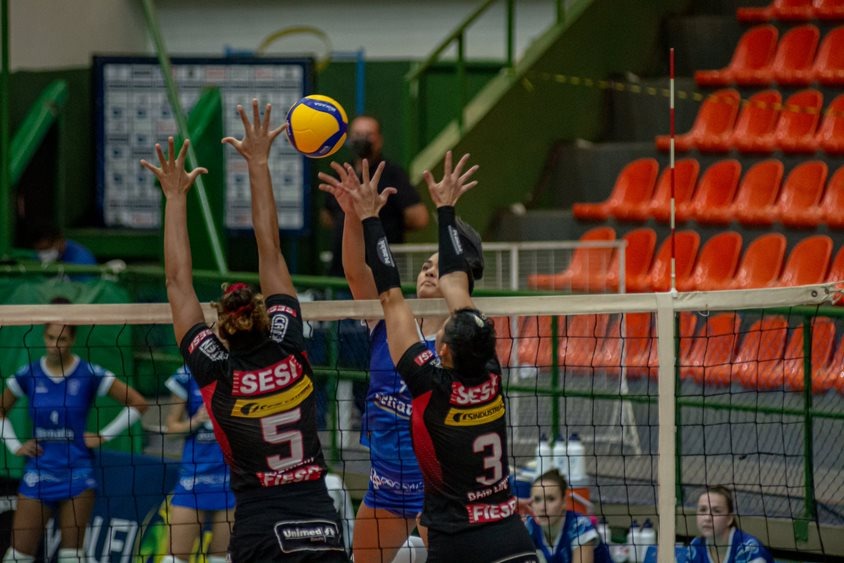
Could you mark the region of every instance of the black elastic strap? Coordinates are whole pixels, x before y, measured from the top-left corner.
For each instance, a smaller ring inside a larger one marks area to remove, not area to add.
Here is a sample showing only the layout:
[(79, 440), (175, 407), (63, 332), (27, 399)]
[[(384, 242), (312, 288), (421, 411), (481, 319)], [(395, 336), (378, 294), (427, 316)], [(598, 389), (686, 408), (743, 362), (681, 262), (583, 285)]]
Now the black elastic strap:
[(454, 206), (443, 206), (437, 208), (439, 237), (439, 276), (441, 277), (450, 273), (460, 271), (465, 272), (469, 281), (470, 291), (473, 284), (472, 274), (465, 258), (464, 250), (456, 220)]
[(400, 288), (400, 276), (391, 252), (380, 218), (376, 217), (366, 218), (362, 223), (364, 233), (366, 262), (372, 271), (377, 291), (379, 295), (393, 288)]

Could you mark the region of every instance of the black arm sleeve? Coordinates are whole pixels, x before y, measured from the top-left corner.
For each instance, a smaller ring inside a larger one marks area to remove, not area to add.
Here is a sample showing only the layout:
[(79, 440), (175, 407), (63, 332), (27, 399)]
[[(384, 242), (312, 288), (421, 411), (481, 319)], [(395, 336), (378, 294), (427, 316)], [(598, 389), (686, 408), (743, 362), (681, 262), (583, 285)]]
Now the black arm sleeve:
[(377, 290), (379, 295), (391, 289), (400, 287), (400, 276), (390, 249), (389, 244), (380, 219), (376, 217), (366, 218), (362, 223), (364, 233), (366, 262), (372, 271)]
[(461, 271), (466, 273), (471, 284), (472, 276), (464, 255), (464, 251), (456, 221), (454, 206), (443, 206), (437, 208), (438, 218), (439, 240), (439, 275), (443, 276), (452, 272)]

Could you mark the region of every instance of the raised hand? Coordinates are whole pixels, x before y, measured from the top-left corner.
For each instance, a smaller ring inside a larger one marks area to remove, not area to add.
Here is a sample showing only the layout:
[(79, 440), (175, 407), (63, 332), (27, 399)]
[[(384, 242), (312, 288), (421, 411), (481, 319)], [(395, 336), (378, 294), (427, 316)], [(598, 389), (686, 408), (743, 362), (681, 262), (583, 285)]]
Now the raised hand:
[(159, 143), (154, 146), (161, 166), (157, 167), (145, 160), (141, 159), (140, 164), (156, 176), (166, 198), (182, 195), (186, 194), (197, 177), (208, 172), (206, 168), (202, 167), (196, 168), (189, 173), (185, 169), (185, 157), (190, 141), (186, 138), (177, 156), (175, 156), (174, 139), (171, 135), (168, 139), (168, 157), (165, 156)]
[(101, 447), (105, 443), (106, 439), (102, 436), (98, 434), (89, 432), (84, 432), (84, 439), (86, 446), (90, 449), (95, 449)]
[(233, 137), (224, 137), (221, 142), (232, 145), (248, 162), (258, 161), (262, 163), (267, 161), (271, 146), (278, 135), (287, 128), (286, 122), (274, 129), (270, 129), (271, 109), (271, 104), (266, 104), (263, 119), (261, 118), (257, 99), (253, 99), (252, 104), (253, 121), (250, 122), (242, 105), (238, 105), (237, 109), (244, 126), (244, 137), (240, 140)]
[(348, 163), (342, 165), (336, 162), (331, 162), (330, 166), (337, 174), (337, 179), (324, 172), (319, 172), (318, 177), (323, 182), (318, 185), (319, 189), (334, 196), (342, 210), (347, 215), (356, 216), (356, 214), (351, 197), (348, 191), (342, 187), (346, 185), (353, 189), (353, 185), (348, 183), (354, 180), (358, 181), (354, 171)]
[(376, 217), (387, 201), (390, 196), (398, 191), (393, 187), (387, 187), (378, 194), (378, 184), (385, 165), (382, 161), (370, 178), (368, 159), (362, 159), (362, 174), (363, 180), (359, 181), (351, 165), (345, 164), (345, 179), (341, 182), (327, 175), (325, 179), (331, 187), (347, 192), (351, 203), (350, 209), (361, 221), (370, 217)]
[(452, 170), (452, 154), (449, 150), (445, 156), (444, 162), (443, 177), (438, 183), (429, 170), (424, 171), (423, 176), (427, 184), (432, 201), (436, 207), (449, 206), (454, 206), (463, 194), (476, 186), (478, 182), (470, 179), (478, 169), (478, 165), (473, 166), (464, 172), (462, 171), (469, 159), (470, 154), (466, 153)]

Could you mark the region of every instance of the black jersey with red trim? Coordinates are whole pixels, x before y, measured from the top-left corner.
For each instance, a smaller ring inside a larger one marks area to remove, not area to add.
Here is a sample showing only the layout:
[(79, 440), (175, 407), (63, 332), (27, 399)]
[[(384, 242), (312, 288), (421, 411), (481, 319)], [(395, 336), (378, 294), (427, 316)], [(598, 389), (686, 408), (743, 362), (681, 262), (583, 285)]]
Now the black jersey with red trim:
[(249, 349), (227, 351), (217, 336), (203, 322), (191, 328), (181, 342), (181, 350), (187, 364), (200, 387), (205, 405), (213, 424), (215, 433), (231, 471), (232, 488), (235, 493), (321, 479), (326, 469), (323, 455), (317, 433), (315, 397), (311, 366), (304, 353), (303, 323), (298, 300), (289, 295), (271, 295), (265, 301), (270, 321), (270, 333), (264, 341)]
[(408, 348), (396, 367), (414, 398), (411, 423), (414, 449), (425, 480), (425, 496), (422, 523), (430, 528), (447, 533), (455, 533), (473, 526), (500, 521), (516, 514), (516, 501), (510, 490), (505, 402), (501, 389), (501, 368), (496, 358), (490, 359), (486, 376), (466, 380), (453, 370), (441, 367), (438, 358), (421, 341)]

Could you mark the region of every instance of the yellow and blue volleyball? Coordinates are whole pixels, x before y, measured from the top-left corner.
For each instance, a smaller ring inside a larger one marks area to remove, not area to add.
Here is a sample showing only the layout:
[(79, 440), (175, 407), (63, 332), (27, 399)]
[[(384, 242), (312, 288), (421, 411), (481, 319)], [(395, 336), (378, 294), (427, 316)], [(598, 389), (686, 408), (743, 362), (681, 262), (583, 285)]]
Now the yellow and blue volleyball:
[(291, 107), (286, 116), (287, 126), (287, 133), (290, 143), (297, 151), (311, 158), (323, 158), (335, 153), (345, 142), (347, 134), (348, 120), (345, 110), (337, 101), (327, 96), (314, 94), (302, 98)]

